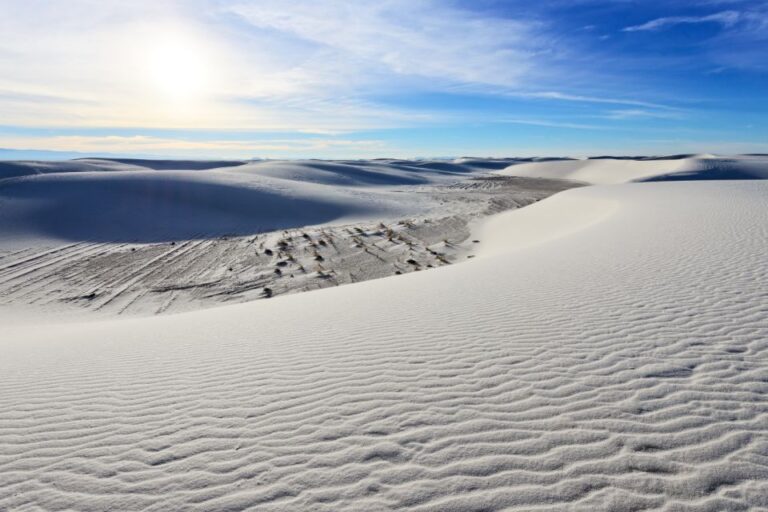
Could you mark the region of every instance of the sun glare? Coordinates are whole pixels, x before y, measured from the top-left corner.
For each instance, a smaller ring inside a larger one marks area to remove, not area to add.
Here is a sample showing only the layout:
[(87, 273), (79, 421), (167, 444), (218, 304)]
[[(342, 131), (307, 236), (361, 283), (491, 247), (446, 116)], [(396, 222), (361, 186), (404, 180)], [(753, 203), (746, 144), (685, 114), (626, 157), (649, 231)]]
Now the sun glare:
[(186, 101), (198, 97), (204, 93), (206, 84), (205, 67), (198, 48), (192, 42), (181, 39), (160, 41), (148, 50), (149, 77), (155, 88), (170, 100), (179, 101)]

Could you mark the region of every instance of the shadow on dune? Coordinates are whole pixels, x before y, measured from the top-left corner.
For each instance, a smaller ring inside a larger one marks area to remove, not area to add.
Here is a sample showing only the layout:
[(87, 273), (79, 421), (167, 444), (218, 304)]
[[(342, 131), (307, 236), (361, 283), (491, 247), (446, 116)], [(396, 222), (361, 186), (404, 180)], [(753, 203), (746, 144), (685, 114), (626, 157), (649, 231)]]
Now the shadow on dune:
[(653, 177), (637, 181), (644, 182), (688, 181), (717, 180), (743, 180), (764, 179), (763, 177), (739, 170), (723, 170), (713, 171), (707, 170), (688, 172), (677, 173)]
[(0, 180), (43, 174), (84, 172), (91, 171), (99, 171), (100, 169), (88, 162), (68, 161), (7, 161), (0, 161)]
[(390, 161), (339, 161), (304, 160), (300, 161), (273, 161), (253, 164), (233, 169), (234, 173), (252, 173), (268, 177), (301, 182), (354, 187), (363, 186), (387, 186), (420, 185), (433, 182), (435, 177), (452, 176), (472, 172), (465, 166), (442, 162), (400, 162), (394, 163)]
[(670, 160), (681, 160), (693, 157), (696, 155), (694, 154), (674, 154), (676, 155), (660, 156), (617, 156), (605, 155), (588, 157), (588, 160), (624, 160), (647, 161)]
[(453, 174), (465, 174), (471, 172), (472, 170), (469, 166), (443, 161), (413, 161), (404, 166), (409, 168), (424, 169), (439, 172)]
[(486, 160), (482, 159), (463, 159), (461, 162), (462, 165), (478, 170), (499, 170), (504, 169), (514, 164), (519, 162), (519, 159), (510, 159), (496, 160), (490, 159)]
[(108, 159), (78, 159), (73, 161), (83, 161), (95, 164), (99, 162), (112, 162), (142, 167), (154, 170), (207, 170), (216, 168), (233, 167), (244, 165), (246, 161), (237, 161), (223, 160), (219, 161), (213, 160), (163, 160), (141, 159), (119, 158), (110, 158)]
[(715, 180), (743, 180), (768, 179), (768, 171), (764, 165), (736, 160), (719, 160), (704, 161), (705, 167), (699, 169), (656, 176), (638, 181), (643, 182), (693, 181)]
[(346, 215), (362, 212), (363, 207), (355, 203), (294, 196), (269, 190), (184, 178), (178, 175), (139, 173), (104, 174), (99, 176), (77, 174), (37, 177), (33, 179), (0, 184), (0, 203), (7, 203), (0, 213), (0, 236), (32, 234), (75, 241), (120, 242), (151, 242), (206, 238), (225, 235), (245, 235), (271, 230), (327, 222)]
[(415, 185), (428, 183), (426, 177), (413, 174), (409, 175), (392, 173), (392, 168), (381, 168), (366, 162), (352, 164), (345, 162), (336, 162), (315, 160), (311, 161), (281, 164), (288, 167), (295, 166), (305, 172), (307, 181), (314, 181), (311, 173), (316, 172), (322, 173), (321, 178), (316, 181), (327, 184), (356, 186), (365, 185)]
[(220, 168), (241, 166), (246, 163), (242, 161), (200, 161), (166, 160), (118, 159), (106, 159), (84, 158), (65, 161), (0, 161), (0, 179), (15, 178), (43, 174), (89, 172), (110, 172), (126, 170), (134, 171), (151, 170), (165, 171), (180, 170), (206, 170)]

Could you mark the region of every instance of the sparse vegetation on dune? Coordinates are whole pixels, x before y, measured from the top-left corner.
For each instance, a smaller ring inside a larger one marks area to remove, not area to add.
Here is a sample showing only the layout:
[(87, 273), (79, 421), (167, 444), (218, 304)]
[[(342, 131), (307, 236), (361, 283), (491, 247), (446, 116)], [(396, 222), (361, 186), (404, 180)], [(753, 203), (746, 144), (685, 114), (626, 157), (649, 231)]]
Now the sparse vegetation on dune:
[[(163, 244), (141, 244), (82, 252), (68, 262), (71, 272), (61, 273), (58, 266), (42, 267), (38, 279), (66, 279), (66, 284), (40, 298), (23, 285), (16, 285), (5, 296), (9, 300), (61, 301), (87, 309), (123, 313), (151, 313), (180, 311), (225, 302), (246, 301), (418, 271), (447, 265), (467, 259), (469, 230), (468, 222), (487, 213), (492, 200), (512, 208), (527, 204), (558, 190), (572, 186), (564, 182), (543, 190), (537, 180), (531, 180), (530, 191), (520, 185), (520, 179), (493, 180), (493, 187), (487, 187), (484, 180), (470, 180), (462, 187), (424, 187), (422, 193), (431, 197), (434, 203), (451, 202), (461, 209), (446, 216), (444, 206), (422, 216), (339, 225), (285, 229), (247, 236), (223, 235), (213, 239)], [(113, 268), (137, 276), (129, 288), (110, 285), (117, 280)], [(100, 295), (84, 299), (92, 289), (100, 289)], [(514, 183), (510, 189), (503, 188), (506, 182)], [(53, 274), (44, 274), (47, 267)]]

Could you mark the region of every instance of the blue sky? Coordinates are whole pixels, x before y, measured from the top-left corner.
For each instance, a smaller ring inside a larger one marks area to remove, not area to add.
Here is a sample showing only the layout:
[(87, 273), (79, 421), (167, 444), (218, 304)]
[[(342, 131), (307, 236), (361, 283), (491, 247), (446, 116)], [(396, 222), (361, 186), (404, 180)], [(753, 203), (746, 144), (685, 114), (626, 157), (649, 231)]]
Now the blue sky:
[(346, 158), (441, 156), (501, 156), (768, 152), (768, 1), (712, 0), (540, 0), (536, 2), (512, 0), (231, 0), (125, 1), (95, 0), (0, 0), (0, 148), (107, 154), (195, 157)]

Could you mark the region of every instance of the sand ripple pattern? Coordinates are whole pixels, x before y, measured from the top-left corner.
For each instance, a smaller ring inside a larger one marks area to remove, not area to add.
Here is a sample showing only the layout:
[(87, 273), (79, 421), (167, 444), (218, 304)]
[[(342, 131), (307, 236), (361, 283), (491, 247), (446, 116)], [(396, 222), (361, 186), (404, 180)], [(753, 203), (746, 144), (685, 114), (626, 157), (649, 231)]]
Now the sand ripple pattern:
[[(4, 333), (0, 366), (0, 510), (317, 511), (665, 510), (670, 511), (760, 510), (768, 508), (768, 189), (765, 182), (626, 185), (570, 191), (563, 194), (616, 199), (621, 207), (607, 220), (566, 237), (509, 254), (395, 278), (183, 315), (60, 326), (53, 331), (29, 327)], [(515, 238), (515, 213), (510, 213), (507, 237)], [(535, 207), (557, 207), (557, 196)]]

